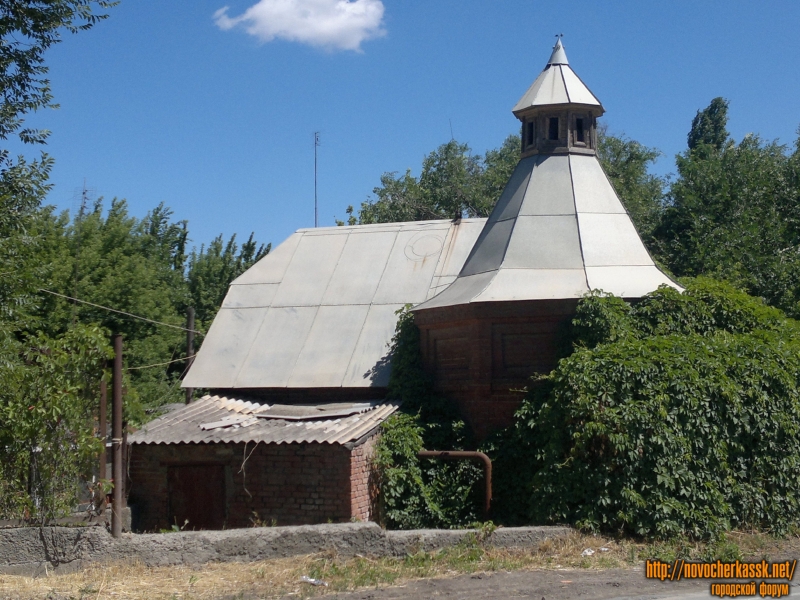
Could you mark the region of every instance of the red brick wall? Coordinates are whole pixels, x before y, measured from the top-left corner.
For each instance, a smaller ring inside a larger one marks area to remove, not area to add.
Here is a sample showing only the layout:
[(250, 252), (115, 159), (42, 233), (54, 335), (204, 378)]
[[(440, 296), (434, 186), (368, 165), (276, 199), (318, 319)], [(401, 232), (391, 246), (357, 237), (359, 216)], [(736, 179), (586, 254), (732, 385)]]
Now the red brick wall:
[(134, 530), (152, 531), (170, 527), (167, 473), (170, 465), (193, 464), (225, 465), (227, 517), (225, 527), (232, 528), (251, 526), (255, 511), (262, 523), (284, 525), (348, 521), (354, 516), (363, 520), (369, 519), (368, 465), (372, 444), (368, 442), (351, 450), (339, 445), (319, 444), (249, 444), (246, 449), (248, 457), (242, 473), (245, 444), (205, 444), (131, 445), (129, 501), (134, 515)]
[(350, 493), (351, 513), (352, 517), (361, 521), (375, 520), (377, 513), (377, 502), (378, 490), (374, 471), (372, 467), (372, 459), (375, 443), (378, 439), (378, 435), (374, 435), (366, 441), (352, 450), (350, 458)]
[(421, 332), (421, 352), (426, 370), (433, 375), (436, 389), (455, 402), (464, 418), (478, 438), (482, 439), (492, 432), (510, 426), (524, 395), (520, 390), (531, 385), (530, 377), (536, 373), (547, 373), (556, 366), (559, 334), (575, 313), (576, 300), (548, 300), (471, 304), (415, 311), (415, 321)]

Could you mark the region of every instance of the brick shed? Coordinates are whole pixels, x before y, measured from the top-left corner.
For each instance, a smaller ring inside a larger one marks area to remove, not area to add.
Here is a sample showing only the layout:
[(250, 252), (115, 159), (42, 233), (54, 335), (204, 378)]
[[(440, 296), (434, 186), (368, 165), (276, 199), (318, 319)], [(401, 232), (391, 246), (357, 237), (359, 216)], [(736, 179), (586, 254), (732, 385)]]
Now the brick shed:
[(285, 525), (373, 519), (376, 496), (370, 461), (378, 426), (398, 408), (395, 404), (378, 402), (326, 403), (311, 405), (279, 405), (245, 401), (216, 396), (208, 396), (158, 418), (130, 437), (130, 498), (134, 531), (155, 531), (188, 522), (187, 529), (219, 529), (251, 526), (255, 522)]

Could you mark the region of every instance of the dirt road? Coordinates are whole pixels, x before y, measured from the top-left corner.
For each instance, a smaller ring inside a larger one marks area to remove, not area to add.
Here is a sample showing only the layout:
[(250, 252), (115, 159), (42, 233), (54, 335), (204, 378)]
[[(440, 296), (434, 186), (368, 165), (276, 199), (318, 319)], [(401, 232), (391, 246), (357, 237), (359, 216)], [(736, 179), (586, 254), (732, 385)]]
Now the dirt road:
[(709, 598), (709, 582), (662, 582), (645, 579), (641, 568), (633, 569), (615, 569), (603, 571), (579, 570), (546, 570), (488, 573), (460, 576), (449, 579), (433, 579), (414, 581), (402, 586), (325, 596), (325, 600), (417, 600), (440, 599), (477, 600), (493, 599), (510, 600), (654, 600), (698, 600)]

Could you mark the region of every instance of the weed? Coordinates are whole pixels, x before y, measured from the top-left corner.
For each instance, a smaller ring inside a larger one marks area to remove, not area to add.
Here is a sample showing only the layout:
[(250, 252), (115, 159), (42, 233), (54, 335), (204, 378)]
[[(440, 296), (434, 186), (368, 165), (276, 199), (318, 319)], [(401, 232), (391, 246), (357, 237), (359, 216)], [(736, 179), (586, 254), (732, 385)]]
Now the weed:
[(277, 520), (274, 518), (269, 519), (269, 521), (261, 518), (258, 512), (254, 510), (250, 519), (251, 527), (257, 528), (264, 527), (277, 527)]

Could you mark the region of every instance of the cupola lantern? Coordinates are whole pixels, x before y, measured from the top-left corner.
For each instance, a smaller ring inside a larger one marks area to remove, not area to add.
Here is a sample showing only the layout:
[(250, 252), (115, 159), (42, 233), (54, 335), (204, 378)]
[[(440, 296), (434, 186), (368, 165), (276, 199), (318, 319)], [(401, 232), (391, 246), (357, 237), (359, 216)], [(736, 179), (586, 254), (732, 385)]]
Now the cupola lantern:
[(572, 153), (583, 154), (595, 154), (596, 144), (596, 121), (604, 112), (602, 105), (590, 90), (570, 68), (560, 37), (545, 68), (513, 109), (513, 113), (522, 123), (522, 157), (538, 154)]

